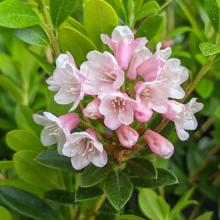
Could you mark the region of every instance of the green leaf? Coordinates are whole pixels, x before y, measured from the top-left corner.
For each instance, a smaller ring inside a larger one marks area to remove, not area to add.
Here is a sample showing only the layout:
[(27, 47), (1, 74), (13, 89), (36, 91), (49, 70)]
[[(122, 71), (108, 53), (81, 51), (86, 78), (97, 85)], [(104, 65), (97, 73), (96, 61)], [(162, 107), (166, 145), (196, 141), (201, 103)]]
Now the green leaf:
[(204, 0), (205, 8), (213, 25), (216, 31), (218, 31), (219, 25), (219, 8), (218, 8), (216, 0)]
[(154, 190), (148, 189), (141, 189), (139, 193), (138, 199), (138, 203), (140, 208), (144, 215), (150, 219), (155, 220), (163, 220), (168, 219), (169, 211), (169, 206), (166, 202), (165, 200), (164, 200), (153, 191)]
[(21, 214), (34, 219), (39, 220), (46, 220), (44, 219), (51, 220), (57, 220), (57, 216), (55, 212), (51, 208), (51, 207), (42, 200), (32, 194), (16, 188), (15, 187), (7, 186), (3, 186), (5, 187), (0, 187), (0, 201), (9, 208), (14, 210)]
[(81, 179), (81, 187), (88, 187), (93, 186), (99, 183), (104, 180), (109, 173), (110, 172), (110, 168), (107, 166), (101, 168), (91, 165), (86, 168), (85, 169), (82, 174)]
[(143, 177), (135, 177), (131, 178), (132, 181), (135, 186), (146, 188), (152, 188), (164, 186), (169, 185), (177, 184), (178, 182), (177, 178), (174, 174), (169, 171), (164, 169), (158, 168), (157, 170), (158, 174), (157, 179), (150, 179)]
[(116, 219), (117, 220), (145, 220), (143, 218), (138, 216), (132, 215), (119, 215), (121, 216), (117, 216)]
[(124, 174), (119, 171), (115, 170), (114, 172), (113, 170), (107, 178), (106, 177), (104, 189), (107, 197), (112, 205), (115, 209), (120, 210), (126, 203), (129, 199), (133, 191), (133, 186), (129, 178)]
[(100, 34), (104, 33), (107, 34), (111, 34), (112, 31), (115, 26), (117, 26), (118, 22), (118, 18), (116, 13), (112, 7), (112, 6), (103, 0), (90, 0), (85, 4), (84, 9), (84, 24), (87, 31), (92, 40), (95, 42), (97, 47), (100, 47), (101, 43)]
[(220, 107), (218, 107), (215, 112), (215, 116), (219, 119), (220, 119)]
[(22, 103), (23, 95), (23, 93), (21, 89), (17, 86), (15, 82), (12, 81), (12, 80), (5, 76), (1, 75), (0, 76), (0, 87), (1, 87), (11, 95), (12, 95), (12, 96), (18, 103)]
[(11, 214), (5, 207), (1, 206), (0, 207), (0, 219), (5, 220), (12, 220), (12, 215)]
[(195, 220), (211, 220), (213, 215), (213, 212), (207, 212), (194, 219)]
[(69, 51), (73, 56), (75, 60), (78, 65), (82, 63), (82, 62), (86, 60), (86, 56), (89, 51), (94, 50), (96, 49), (95, 45), (85, 36), (78, 31), (72, 28), (66, 27), (62, 27), (59, 32), (59, 40), (61, 48), (62, 51), (64, 52)]
[(74, 8), (76, 1), (77, 0), (51, 0), (50, 3), (50, 11), (51, 19), (55, 28), (59, 27), (65, 20), (69, 16), (70, 16)]
[(37, 25), (30, 27), (19, 29), (14, 30), (13, 33), (17, 38), (29, 44), (36, 45), (49, 45), (50, 43), (49, 39), (47, 35), (41, 27)]
[(58, 154), (56, 150), (50, 150), (48, 151), (44, 151), (37, 155), (36, 160), (43, 165), (50, 168), (67, 172), (72, 172), (76, 171), (72, 167), (70, 158), (66, 157), (62, 155)]
[(16, 129), (18, 130), (13, 130), (7, 133), (6, 138), (6, 142), (9, 147), (13, 150), (15, 151), (28, 150), (32, 150), (38, 152), (43, 150), (44, 148), (41, 143), (38, 136), (32, 132), (31, 132), (27, 130), (22, 130)]
[(219, 8), (220, 10), (220, 0), (216, 0), (217, 5)]
[(140, 158), (135, 158), (137, 159), (132, 159), (128, 161), (126, 167), (126, 171), (128, 174), (130, 178), (140, 177), (153, 178), (157, 178), (157, 172), (154, 166), (150, 161)]
[(141, 37), (145, 36), (149, 40), (153, 39), (153, 38), (157, 33), (158, 32), (163, 20), (163, 17), (158, 15), (154, 15), (156, 16), (152, 16), (146, 20), (142, 22), (139, 28), (138, 29), (137, 33), (137, 37)]
[(50, 200), (56, 202), (63, 204), (75, 204), (75, 193), (73, 192), (71, 192), (63, 190), (53, 190), (46, 192), (44, 196), (45, 198)]
[(34, 159), (36, 157), (36, 153), (32, 151), (24, 150), (26, 151), (21, 151), (14, 154), (13, 159), (16, 171), (16, 172), (21, 179), (30, 184), (37, 187), (48, 190), (55, 188), (59, 188), (59, 182), (57, 172), (48, 168), (37, 163)]
[(220, 52), (220, 45), (218, 45), (218, 46), (209, 42), (201, 42), (199, 46), (201, 51), (204, 56), (208, 56), (212, 55), (217, 54)]
[(9, 160), (8, 161), (6, 160), (4, 161), (0, 161), (0, 170), (5, 169), (13, 169), (14, 168), (14, 164), (13, 161)]
[(102, 195), (103, 193), (103, 192), (100, 188), (96, 187), (92, 187), (88, 188), (80, 188), (76, 191), (75, 196), (75, 200), (76, 202), (80, 201), (84, 201), (94, 199)]
[(31, 26), (35, 25), (39, 23), (39, 19), (38, 17), (32, 9), (31, 7), (26, 4), (21, 2), (22, 1), (14, 0), (7, 0), (0, 3), (0, 26), (6, 27), (9, 28), (22, 28)]
[(159, 13), (160, 9), (160, 8), (159, 4), (155, 1), (149, 1), (145, 3), (144, 3), (142, 7), (136, 12), (136, 17), (135, 15), (136, 20), (140, 20), (150, 15)]
[(210, 79), (203, 78), (198, 84), (196, 87), (195, 91), (196, 89), (196, 91), (203, 99), (207, 99), (212, 93), (214, 89), (214, 85), (213, 81), (209, 80)]

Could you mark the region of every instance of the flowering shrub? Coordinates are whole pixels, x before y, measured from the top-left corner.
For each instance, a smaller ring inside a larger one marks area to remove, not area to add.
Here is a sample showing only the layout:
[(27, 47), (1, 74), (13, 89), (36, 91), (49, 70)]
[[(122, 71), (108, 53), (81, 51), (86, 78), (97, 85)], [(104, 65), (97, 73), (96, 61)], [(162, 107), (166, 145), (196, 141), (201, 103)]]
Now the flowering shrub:
[(0, 153), (0, 220), (34, 219), (39, 220), (128, 220), (206, 220), (217, 219), (219, 196), (219, 142), (220, 116), (219, 112), (220, 99), (218, 85), (219, 78), (220, 4), (218, 0), (166, 0), (79, 0), (35, 0), (31, 1), (11, 0), (2, 0), (0, 4), (0, 102), (0, 130), (2, 135)]

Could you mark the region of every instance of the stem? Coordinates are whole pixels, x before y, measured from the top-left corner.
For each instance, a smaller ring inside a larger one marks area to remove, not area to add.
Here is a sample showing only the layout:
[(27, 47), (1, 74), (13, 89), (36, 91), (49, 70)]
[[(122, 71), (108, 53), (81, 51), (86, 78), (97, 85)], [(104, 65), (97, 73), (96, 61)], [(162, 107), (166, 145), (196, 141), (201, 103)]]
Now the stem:
[(88, 212), (87, 216), (83, 219), (86, 220), (94, 220), (100, 208), (105, 200), (105, 196), (104, 194), (98, 198), (94, 204), (95, 205), (92, 205)]
[(163, 4), (160, 8), (160, 12), (161, 11), (169, 5), (173, 0), (169, 0)]
[(198, 131), (197, 129), (197, 132), (195, 132), (194, 137), (198, 138), (202, 137), (200, 136), (207, 131), (213, 123), (213, 118), (208, 118), (205, 122), (201, 127)]
[(45, 28), (49, 36), (52, 48), (55, 56), (57, 57), (60, 53), (59, 45), (53, 30), (52, 25), (50, 25), (50, 20), (49, 16), (47, 12), (47, 10), (42, 0), (37, 0), (39, 7), (39, 9), (43, 17), (45, 25)]

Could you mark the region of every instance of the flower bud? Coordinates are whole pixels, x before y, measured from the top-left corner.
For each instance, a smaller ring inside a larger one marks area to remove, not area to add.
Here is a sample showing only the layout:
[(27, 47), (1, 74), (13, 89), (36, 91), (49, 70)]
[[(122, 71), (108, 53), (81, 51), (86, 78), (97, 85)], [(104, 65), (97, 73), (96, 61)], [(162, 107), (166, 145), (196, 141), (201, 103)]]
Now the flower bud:
[(122, 146), (127, 147), (125, 148), (130, 148), (137, 143), (137, 141), (139, 137), (139, 135), (137, 131), (136, 131), (132, 128), (126, 125), (121, 125), (116, 131), (116, 133)]
[(102, 117), (102, 116), (99, 111), (100, 100), (97, 98), (95, 99), (89, 103), (83, 111), (84, 117), (86, 118), (97, 119)]
[(147, 130), (144, 135), (144, 139), (146, 143), (147, 143), (152, 152), (157, 155), (166, 159), (169, 159), (172, 155), (174, 151), (174, 148), (172, 143), (165, 138), (159, 134), (151, 130)]
[(135, 111), (134, 113), (136, 120), (142, 123), (148, 122), (151, 118), (153, 114), (153, 111), (149, 109), (142, 107), (139, 106)]

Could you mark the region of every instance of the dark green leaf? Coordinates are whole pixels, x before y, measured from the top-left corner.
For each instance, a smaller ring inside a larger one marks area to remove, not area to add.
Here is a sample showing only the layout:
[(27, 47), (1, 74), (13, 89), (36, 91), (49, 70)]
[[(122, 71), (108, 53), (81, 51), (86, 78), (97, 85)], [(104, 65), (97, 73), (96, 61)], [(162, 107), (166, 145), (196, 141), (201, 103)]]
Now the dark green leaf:
[(209, 42), (201, 42), (199, 46), (201, 51), (204, 56), (208, 56), (213, 55), (219, 53), (220, 53), (220, 45), (218, 45), (218, 46)]
[(70, 158), (64, 156), (59, 154), (58, 153), (56, 150), (51, 150), (42, 152), (40, 154), (39, 153), (35, 159), (43, 165), (50, 168), (67, 172), (74, 172), (74, 170), (71, 164)]
[(9, 28), (22, 28), (31, 26), (35, 25), (39, 22), (39, 18), (31, 8), (31, 7), (27, 5), (27, 4), (17, 0), (7, 0), (0, 3), (0, 26), (6, 27)]
[(51, 209), (51, 207), (42, 200), (32, 194), (29, 193), (11, 186), (3, 186), (5, 187), (0, 187), (0, 201), (9, 208), (14, 210), (25, 216), (38, 220), (57, 220), (57, 216), (55, 212)]
[(11, 214), (5, 207), (1, 206), (0, 206), (0, 219), (5, 220), (12, 220), (12, 218)]
[(40, 26), (36, 25), (36, 26), (19, 29), (14, 30), (13, 32), (16, 37), (21, 40), (29, 44), (38, 45), (49, 45), (50, 43), (49, 39), (47, 35), (44, 31)]
[(104, 187), (106, 195), (113, 207), (118, 210), (122, 208), (126, 203), (129, 199), (133, 191), (133, 186), (129, 178), (124, 174), (116, 170), (112, 172), (111, 171), (110, 175), (106, 178)]
[(89, 187), (95, 185), (104, 180), (109, 173), (110, 172), (110, 168), (107, 166), (101, 168), (91, 165), (90, 165), (83, 171), (81, 179), (81, 186), (84, 187)]
[(102, 195), (103, 193), (103, 192), (100, 188), (96, 187), (91, 187), (89, 188), (80, 188), (76, 191), (75, 196), (75, 200), (76, 202), (80, 201), (91, 200), (89, 199), (94, 199)]
[(75, 193), (73, 192), (71, 192), (63, 190), (52, 190), (47, 192), (46, 192), (44, 196), (45, 198), (59, 203), (66, 204), (75, 204)]
[(55, 28), (59, 27), (72, 12), (74, 8), (76, 0), (51, 0), (50, 3), (50, 11), (51, 19)]

